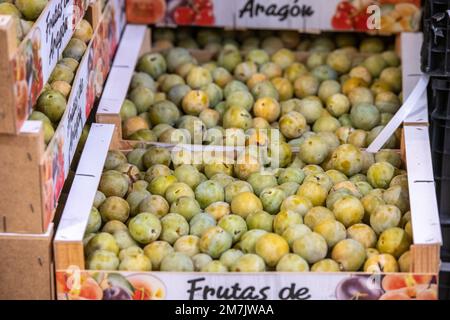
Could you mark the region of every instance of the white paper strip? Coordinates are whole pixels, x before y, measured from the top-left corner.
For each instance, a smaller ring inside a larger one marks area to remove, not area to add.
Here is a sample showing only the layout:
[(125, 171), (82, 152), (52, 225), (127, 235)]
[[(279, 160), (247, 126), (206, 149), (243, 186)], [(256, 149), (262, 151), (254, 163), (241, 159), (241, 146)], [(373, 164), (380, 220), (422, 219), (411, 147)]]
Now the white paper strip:
[(429, 128), (425, 126), (404, 126), (404, 133), (407, 167), (408, 175), (408, 179), (414, 182), (430, 182), (434, 181), (434, 177), (432, 163), (430, 141), (428, 131)]
[(65, 207), (55, 237), (55, 241), (82, 241), (86, 226), (100, 178), (114, 129), (114, 125), (104, 124), (92, 124), (89, 136), (86, 143)]
[(122, 40), (117, 51), (116, 56), (113, 63), (113, 66), (120, 67), (127, 67), (134, 68), (137, 63), (139, 56), (140, 49), (146, 35), (147, 26), (135, 25), (128, 24), (126, 27), (122, 37)]
[(366, 151), (373, 153), (378, 152), (397, 129), (402, 123), (405, 119), (414, 109), (423, 93), (426, 89), (430, 78), (426, 75), (422, 75), (413, 91), (409, 96), (406, 101), (391, 120), (384, 128), (373, 142), (369, 146)]
[(428, 128), (424, 126), (405, 126), (404, 129), (406, 156), (407, 164), (409, 193), (414, 239), (414, 244), (426, 244), (441, 243), (442, 240), (436, 196), (432, 165)]
[(442, 244), (442, 237), (435, 190), (435, 182), (416, 182), (409, 179), (408, 180), (411, 212), (412, 226), (414, 238), (414, 244), (435, 244), (437, 243)]
[(416, 103), (416, 105), (413, 109), (404, 120), (405, 125), (406, 124), (421, 125), (427, 125), (429, 121), (428, 116), (428, 101), (427, 97), (428, 93), (426, 89), (422, 94), (421, 96)]

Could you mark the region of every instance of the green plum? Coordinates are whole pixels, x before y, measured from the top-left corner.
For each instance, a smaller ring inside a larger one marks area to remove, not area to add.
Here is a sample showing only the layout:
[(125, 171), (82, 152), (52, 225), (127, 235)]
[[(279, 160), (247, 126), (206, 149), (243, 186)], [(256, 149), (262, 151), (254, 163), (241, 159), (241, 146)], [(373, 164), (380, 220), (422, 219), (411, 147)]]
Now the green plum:
[(276, 271), (279, 272), (304, 272), (309, 271), (309, 266), (306, 260), (304, 259), (300, 256), (296, 254), (289, 253), (289, 254), (284, 255), (278, 262), (276, 266)]
[(160, 236), (160, 240), (166, 241), (170, 244), (173, 244), (181, 237), (189, 234), (189, 225), (185, 218), (181, 215), (176, 213), (169, 213), (160, 219), (162, 230)]
[(221, 227), (221, 228), (229, 233), (232, 237), (233, 244), (239, 241), (242, 235), (246, 232), (247, 232), (247, 225), (245, 220), (240, 216), (232, 214), (228, 215), (226, 215), (219, 220), (217, 226)]
[(136, 241), (143, 244), (147, 244), (151, 242), (156, 240), (160, 236), (162, 229), (162, 225), (157, 216), (150, 213), (141, 213), (130, 219), (128, 227), (131, 235)]
[(326, 241), (320, 234), (313, 232), (309, 232), (298, 238), (293, 242), (292, 248), (293, 252), (297, 254), (307, 261), (308, 263), (312, 264), (326, 257), (328, 249)]
[(340, 266), (341, 269), (345, 271), (358, 271), (363, 265), (366, 258), (366, 253), (364, 247), (358, 241), (351, 239), (344, 239), (337, 243), (332, 250), (331, 255), (332, 259), (336, 261)]
[(194, 272), (194, 265), (190, 257), (184, 253), (178, 252), (172, 252), (165, 256), (162, 260), (160, 266), (160, 271), (173, 272)]
[(198, 213), (191, 219), (189, 223), (190, 227), (190, 234), (196, 236), (201, 237), (205, 231), (211, 227), (216, 226), (216, 220), (210, 215), (206, 213)]
[(219, 258), (221, 254), (230, 248), (232, 244), (232, 236), (226, 231), (220, 227), (216, 226), (207, 229), (202, 235), (200, 241), (200, 248), (201, 252), (209, 254), (213, 259)]

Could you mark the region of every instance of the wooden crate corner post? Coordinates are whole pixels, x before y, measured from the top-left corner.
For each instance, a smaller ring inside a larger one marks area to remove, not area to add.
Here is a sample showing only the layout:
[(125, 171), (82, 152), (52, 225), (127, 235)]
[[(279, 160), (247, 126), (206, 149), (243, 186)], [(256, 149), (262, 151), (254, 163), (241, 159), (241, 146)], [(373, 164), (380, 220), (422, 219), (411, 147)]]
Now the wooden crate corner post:
[(91, 22), (94, 31), (95, 30), (96, 30), (101, 20), (102, 14), (102, 10), (101, 1), (94, 1), (96, 2), (90, 4), (87, 10), (86, 15), (87, 20)]
[(120, 116), (116, 114), (104, 114), (98, 113), (96, 117), (99, 123), (112, 124), (115, 126), (112, 141), (110, 147), (112, 149), (116, 149), (120, 148), (122, 140), (122, 125)]
[(7, 232), (32, 233), (41, 233), (47, 231), (44, 220), (45, 214), (45, 207), (43, 199), (43, 194), (44, 186), (42, 172), (42, 160), (45, 148), (44, 144), (43, 131), (41, 123), (37, 122), (36, 131), (31, 133), (16, 135), (0, 135), (0, 182), (0, 202), (2, 205), (0, 212), (1, 219), (0, 224), (0, 232)]
[(411, 271), (414, 273), (431, 273), (437, 275), (439, 274), (440, 264), (440, 244), (416, 244), (411, 246)]
[(150, 28), (146, 28), (145, 34), (139, 53), (139, 57), (146, 53), (150, 52), (152, 48), (152, 33)]
[(16, 51), (18, 42), (15, 24), (13, 17), (10, 16), (0, 15), (0, 47), (2, 51), (0, 55), (0, 95), (2, 98), (0, 105), (0, 132), (7, 133), (16, 133), (15, 109), (14, 88), (13, 89), (14, 80), (12, 66), (11, 62)]

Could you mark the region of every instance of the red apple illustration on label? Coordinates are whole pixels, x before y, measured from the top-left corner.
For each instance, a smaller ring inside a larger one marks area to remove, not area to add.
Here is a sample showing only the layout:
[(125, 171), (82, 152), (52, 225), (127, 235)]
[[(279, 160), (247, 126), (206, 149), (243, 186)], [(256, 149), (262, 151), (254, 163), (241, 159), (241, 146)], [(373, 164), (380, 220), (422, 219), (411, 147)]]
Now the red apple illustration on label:
[(367, 31), (368, 29), (367, 22), (368, 16), (366, 12), (364, 11), (362, 11), (353, 18), (353, 25), (355, 30), (362, 31)]
[(149, 23), (156, 23), (161, 21), (164, 17), (166, 10), (166, 1), (164, 0), (152, 0), (150, 1), (146, 1), (144, 6), (146, 6), (141, 9), (145, 10), (147, 16), (148, 22)]
[(331, 22), (334, 29), (341, 30), (349, 30), (353, 28), (353, 26), (352, 21), (350, 15), (346, 12), (342, 11), (338, 11), (333, 17)]
[(356, 8), (348, 1), (341, 1), (338, 5), (336, 9), (336, 12), (345, 12), (349, 14), (351, 16), (355, 15), (357, 12)]
[(193, 0), (192, 3), (193, 8), (197, 11), (199, 11), (203, 9), (211, 9), (213, 8), (213, 4), (212, 4), (211, 0)]
[(185, 6), (180, 6), (174, 10), (173, 17), (174, 20), (176, 24), (181, 25), (188, 25), (193, 23), (195, 17), (195, 13), (193, 9), (189, 7)]
[(208, 25), (213, 25), (215, 21), (213, 13), (211, 9), (204, 8), (206, 9), (203, 9), (198, 12), (195, 17), (194, 24), (199, 25), (205, 26)]

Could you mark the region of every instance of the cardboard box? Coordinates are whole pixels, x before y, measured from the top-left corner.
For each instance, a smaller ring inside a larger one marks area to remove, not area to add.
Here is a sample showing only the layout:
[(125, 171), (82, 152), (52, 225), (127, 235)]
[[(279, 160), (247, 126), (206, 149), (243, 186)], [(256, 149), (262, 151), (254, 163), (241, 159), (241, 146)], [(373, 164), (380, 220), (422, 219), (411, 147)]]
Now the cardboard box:
[(0, 133), (17, 134), (30, 114), (43, 88), (66, 46), (74, 33), (76, 27), (83, 17), (88, 7), (87, 1), (71, 0), (57, 0), (49, 2), (29, 32), (20, 44), (17, 45), (15, 24), (10, 16), (0, 16), (0, 46), (2, 50), (0, 57), (0, 95), (2, 99), (0, 106)]
[(51, 224), (46, 233), (38, 235), (28, 234), (0, 233), (0, 300), (50, 300), (55, 298), (55, 293), (54, 270), (52, 248), (52, 240), (54, 233), (54, 225)]
[[(409, 289), (424, 290), (420, 283), (431, 290), (430, 295), (437, 298), (437, 288), (436, 284), (439, 270), (439, 248), (442, 241), (433, 182), (416, 181), (413, 174), (424, 168), (430, 169), (431, 163), (428, 158), (411, 158), (414, 145), (420, 140), (424, 148), (429, 135), (426, 130), (415, 130), (409, 126), (405, 135), (406, 165), (410, 173), (409, 186), (414, 242), (411, 248), (411, 257), (412, 261), (410, 273), (371, 274), (362, 272), (316, 273), (311, 272), (293, 273), (266, 272), (262, 273), (223, 273), (219, 274), (196, 272), (134, 272), (85, 270), (84, 250), (82, 241), (94, 197), (102, 172), (103, 164), (99, 161), (106, 158), (108, 143), (112, 139), (114, 129), (112, 125), (102, 124), (93, 124), (89, 137), (59, 226), (55, 238), (54, 247), (57, 278), (58, 299), (85, 299), (89, 297), (80, 293), (81, 288), (90, 293), (89, 298), (101, 298), (109, 283), (129, 283), (133, 291), (122, 296), (123, 299), (209, 299), (239, 298), (244, 299), (254, 298), (269, 299), (350, 299), (342, 287), (351, 282), (357, 282), (368, 288), (367, 294), (374, 299), (387, 292), (390, 281), (400, 281), (406, 283), (412, 278)], [(410, 129), (416, 138), (410, 138)], [(227, 287), (228, 293), (223, 295)]]
[(96, 99), (102, 91), (104, 82), (109, 72), (113, 56), (117, 47), (124, 24), (124, 16), (120, 5), (122, 0), (110, 0), (101, 15), (94, 19), (98, 22), (92, 39), (78, 67), (67, 102), (67, 108), (59, 123), (52, 140), (45, 146), (43, 135), (42, 123), (38, 121), (26, 121), (23, 126), (19, 135), (0, 135), (0, 179), (3, 183), (0, 187), (1, 218), (0, 227), (0, 232), (37, 233), (45, 232), (53, 217), (63, 185), (68, 173), (83, 127)]
[(302, 31), (351, 31), (385, 33), (413, 32), (420, 30), (421, 6), (421, 0), (305, 0), (297, 1), (283, 0), (279, 1), (265, 0), (229, 0), (225, 1), (217, 0), (185, 1), (165, 0), (127, 0), (127, 20), (132, 23), (154, 24), (167, 26), (186, 25), (226, 27), (236, 29), (252, 28), (275, 29), (286, 29)]

